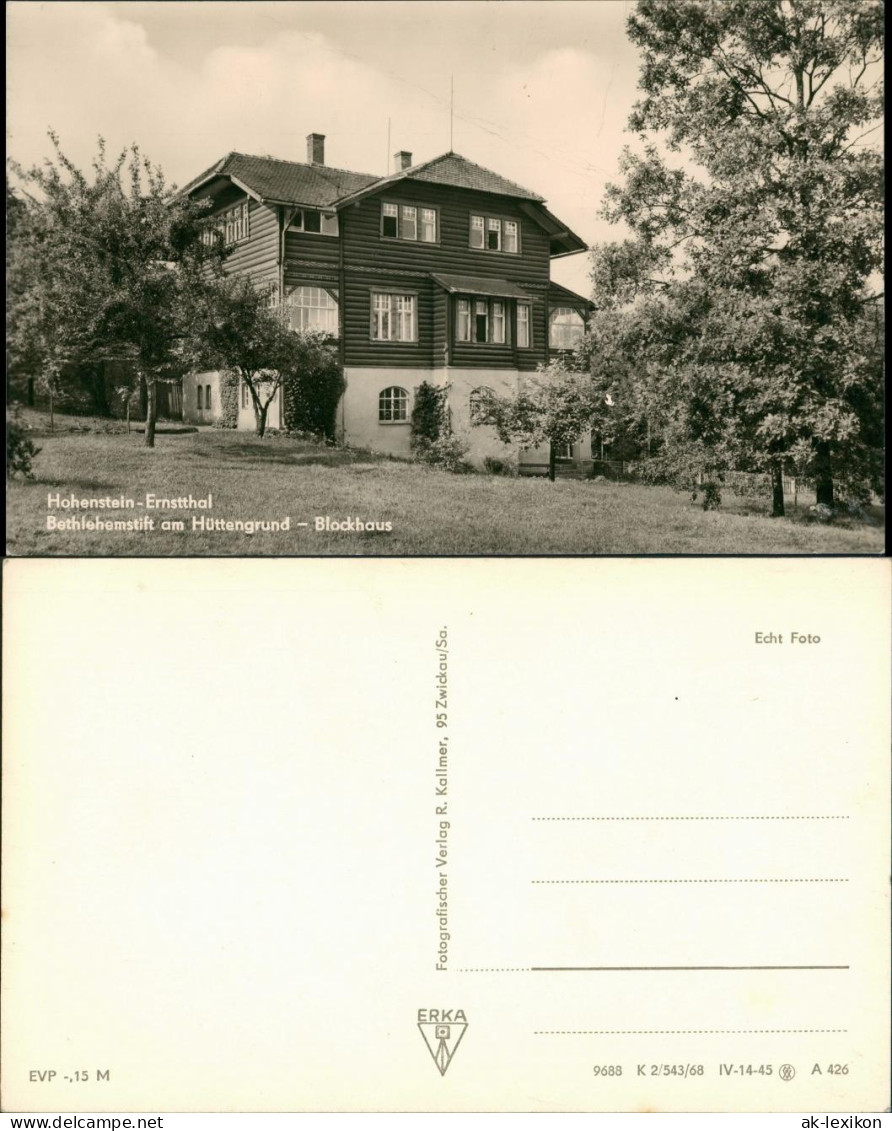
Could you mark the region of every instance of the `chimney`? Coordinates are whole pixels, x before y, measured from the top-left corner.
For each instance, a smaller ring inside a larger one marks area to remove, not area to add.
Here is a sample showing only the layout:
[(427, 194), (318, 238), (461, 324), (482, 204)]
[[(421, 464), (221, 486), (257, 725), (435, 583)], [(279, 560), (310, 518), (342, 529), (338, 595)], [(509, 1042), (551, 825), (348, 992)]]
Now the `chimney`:
[(312, 133), (307, 136), (307, 163), (315, 165), (325, 165), (324, 150), (325, 135), (317, 133)]
[(394, 172), (398, 172), (410, 167), (412, 163), (412, 152), (403, 150), (397, 151), (394, 155)]

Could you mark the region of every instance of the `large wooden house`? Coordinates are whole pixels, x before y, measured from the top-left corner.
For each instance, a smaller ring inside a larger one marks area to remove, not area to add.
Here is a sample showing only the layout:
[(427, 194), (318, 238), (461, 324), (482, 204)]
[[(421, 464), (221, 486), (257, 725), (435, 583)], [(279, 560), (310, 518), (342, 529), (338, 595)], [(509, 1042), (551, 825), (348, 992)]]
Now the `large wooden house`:
[[(584, 251), (587, 245), (547, 208), (542, 197), (452, 152), (414, 166), (409, 152), (395, 154), (395, 172), (384, 177), (345, 171), (325, 165), (323, 135), (309, 134), (306, 163), (230, 153), (181, 190), (212, 202), (212, 221), (221, 226), (232, 251), (226, 266), (272, 288), (286, 308), (292, 327), (325, 329), (337, 342), (347, 387), (338, 411), (339, 431), (347, 444), (407, 456), (414, 391), (423, 382), (447, 386), (453, 426), (469, 443), (471, 460), (508, 455), (491, 426), (474, 424), (479, 389), (512, 390), (556, 349), (571, 349), (582, 336), (591, 305), (587, 299), (550, 281), (550, 260)], [(184, 418), (194, 422), (213, 422), (220, 414), (218, 374), (192, 374), (184, 380)], [(240, 390), (238, 427), (255, 426), (247, 390)], [(586, 441), (560, 455), (582, 459), (591, 458)], [(281, 407), (273, 402), (268, 425), (281, 427)], [(531, 465), (545, 462), (541, 452), (521, 457)]]

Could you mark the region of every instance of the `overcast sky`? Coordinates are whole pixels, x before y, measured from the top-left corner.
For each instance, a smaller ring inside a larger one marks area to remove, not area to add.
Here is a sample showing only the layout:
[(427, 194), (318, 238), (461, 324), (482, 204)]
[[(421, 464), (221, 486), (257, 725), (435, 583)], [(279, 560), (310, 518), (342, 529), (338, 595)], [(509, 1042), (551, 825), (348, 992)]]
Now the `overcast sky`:
[[(7, 5), (8, 152), (26, 166), (48, 156), (47, 128), (58, 131), (65, 151), (81, 166), (90, 163), (100, 134), (113, 152), (133, 140), (175, 182), (183, 184), (230, 150), (305, 161), (307, 132), (325, 133), (327, 164), (369, 173), (388, 172), (388, 150), (409, 149), (417, 163), (450, 149), (450, 75), (455, 76), (453, 150), (542, 194), (559, 217), (589, 243), (621, 235), (597, 217), (605, 183), (615, 179), (629, 111), (636, 98), (638, 58), (624, 31), (631, 0), (439, 0), (354, 0), (347, 2), (172, 0), (165, 2), (47, 2), (14, 0)], [(586, 255), (555, 261), (553, 278), (588, 294)]]

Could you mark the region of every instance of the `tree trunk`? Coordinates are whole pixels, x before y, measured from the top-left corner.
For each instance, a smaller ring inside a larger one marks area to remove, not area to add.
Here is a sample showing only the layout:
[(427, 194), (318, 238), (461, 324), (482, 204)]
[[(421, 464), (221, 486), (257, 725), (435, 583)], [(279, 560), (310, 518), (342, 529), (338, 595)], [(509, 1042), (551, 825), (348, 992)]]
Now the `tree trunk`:
[(155, 431), (157, 416), (157, 384), (153, 375), (146, 379), (147, 401), (145, 428), (145, 447), (155, 447)]
[(131, 431), (131, 403), (132, 397), (128, 394), (126, 402), (126, 422), (128, 435)]
[(552, 482), (554, 482), (556, 477), (556, 447), (554, 443), (550, 443), (549, 448), (548, 478)]
[(33, 408), (35, 404), (35, 380), (32, 376), (27, 379), (27, 387), (26, 402), (28, 406)]
[(262, 406), (259, 404), (255, 404), (255, 410), (256, 430), (258, 437), (263, 438), (265, 434), (267, 419), (268, 405)]
[(783, 470), (782, 465), (777, 464), (773, 466), (771, 474), (772, 484), (772, 508), (771, 517), (785, 517), (785, 508), (783, 484)]
[(816, 459), (815, 463), (816, 471), (815, 477), (816, 503), (834, 507), (834, 487), (832, 473), (832, 465), (830, 445), (822, 441), (816, 444)]
[(145, 377), (140, 374), (138, 381), (139, 389), (140, 413), (143, 419), (147, 419), (148, 407), (148, 396), (147, 383)]
[(50, 424), (50, 431), (54, 432), (54, 397), (52, 388), (50, 386), (49, 393), (49, 402)]

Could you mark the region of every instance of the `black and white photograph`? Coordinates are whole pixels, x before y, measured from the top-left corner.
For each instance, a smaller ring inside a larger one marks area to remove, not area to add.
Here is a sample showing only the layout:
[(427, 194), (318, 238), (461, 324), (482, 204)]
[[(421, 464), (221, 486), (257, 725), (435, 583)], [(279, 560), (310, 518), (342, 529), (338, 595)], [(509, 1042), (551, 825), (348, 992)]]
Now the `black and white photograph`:
[(17, 555), (414, 555), (880, 553), (883, 541), (882, 4), (874, 0), (601, 0), (597, 2), (13, 2), (8, 5), (9, 554)]

